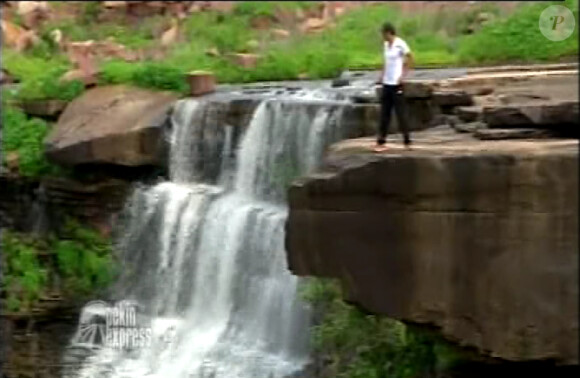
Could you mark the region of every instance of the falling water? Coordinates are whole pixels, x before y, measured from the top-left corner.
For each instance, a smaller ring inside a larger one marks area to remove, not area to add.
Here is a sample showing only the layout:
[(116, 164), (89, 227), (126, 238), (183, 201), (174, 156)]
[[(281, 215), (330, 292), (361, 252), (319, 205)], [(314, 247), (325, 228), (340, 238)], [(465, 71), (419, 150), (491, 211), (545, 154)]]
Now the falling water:
[[(297, 295), (298, 278), (291, 275), (287, 268), (284, 246), (284, 226), (287, 215), (286, 188), (292, 179), (315, 168), (320, 161), (325, 147), (341, 137), (341, 105), (336, 102), (324, 102), (312, 97), (284, 97), (264, 100), (257, 106), (239, 144), (234, 140), (232, 126), (222, 125), (221, 131), (207, 132), (203, 114), (209, 106), (204, 100), (181, 100), (175, 106), (172, 118), (170, 165), (170, 180), (153, 186), (137, 188), (126, 208), (126, 224), (119, 248), (122, 254), (122, 274), (115, 287), (117, 299), (137, 301), (148, 317), (153, 339), (147, 347), (124, 351), (105, 346), (96, 349), (69, 377), (97, 378), (101, 377), (130, 378), (142, 377), (197, 378), (284, 378), (300, 371), (309, 360), (309, 308)], [(217, 176), (210, 180), (198, 168), (217, 153), (221, 158)], [(86, 336), (80, 327), (69, 348), (79, 347)], [(83, 316), (91, 318), (87, 308)]]

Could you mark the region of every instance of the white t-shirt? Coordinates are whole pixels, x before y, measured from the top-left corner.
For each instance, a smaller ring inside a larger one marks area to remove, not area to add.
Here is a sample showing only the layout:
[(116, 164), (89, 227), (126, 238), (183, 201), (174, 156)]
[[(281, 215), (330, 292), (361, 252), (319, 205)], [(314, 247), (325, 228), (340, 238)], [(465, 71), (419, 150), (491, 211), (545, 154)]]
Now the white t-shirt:
[(383, 84), (390, 85), (396, 85), (403, 72), (403, 68), (404, 58), (406, 54), (410, 53), (410, 49), (405, 41), (396, 36), (390, 48), (387, 41), (384, 42), (384, 56), (385, 66), (383, 80)]

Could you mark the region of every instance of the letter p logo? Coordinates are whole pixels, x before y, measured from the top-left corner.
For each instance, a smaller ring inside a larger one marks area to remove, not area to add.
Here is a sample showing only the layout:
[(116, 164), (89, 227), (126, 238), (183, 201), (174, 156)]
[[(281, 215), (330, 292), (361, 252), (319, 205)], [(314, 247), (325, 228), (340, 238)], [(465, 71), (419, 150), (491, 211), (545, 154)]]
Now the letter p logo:
[(549, 18), (551, 19), (549, 20), (553, 20), (553, 25), (552, 30), (555, 30), (557, 25), (562, 24), (564, 21), (564, 16), (553, 16)]
[(551, 5), (542, 11), (539, 18), (539, 28), (542, 34), (548, 39), (555, 42), (564, 40), (571, 36), (575, 29), (575, 21), (573, 13), (566, 7), (561, 5)]

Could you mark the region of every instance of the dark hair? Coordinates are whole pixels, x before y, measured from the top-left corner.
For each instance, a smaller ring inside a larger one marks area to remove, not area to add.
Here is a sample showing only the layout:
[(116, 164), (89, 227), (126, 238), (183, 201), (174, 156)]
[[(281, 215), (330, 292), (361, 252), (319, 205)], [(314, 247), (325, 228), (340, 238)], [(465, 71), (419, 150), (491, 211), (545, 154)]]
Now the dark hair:
[(396, 31), (394, 26), (389, 22), (387, 22), (383, 24), (382, 29), (382, 33), (389, 33), (395, 35), (396, 35)]

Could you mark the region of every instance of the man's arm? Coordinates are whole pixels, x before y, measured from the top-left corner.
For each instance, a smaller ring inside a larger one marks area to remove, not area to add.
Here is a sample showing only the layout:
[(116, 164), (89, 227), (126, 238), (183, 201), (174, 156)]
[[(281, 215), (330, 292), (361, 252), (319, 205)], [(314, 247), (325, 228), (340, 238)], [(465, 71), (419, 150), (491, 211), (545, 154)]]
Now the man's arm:
[(375, 84), (379, 84), (379, 85), (383, 83), (384, 74), (385, 70), (385, 65), (383, 61), (383, 67), (381, 71), (381, 73), (379, 77), (375, 83)]
[[(384, 51), (382, 53), (383, 57), (382, 62), (382, 67), (381, 71), (380, 76), (378, 79), (375, 83), (375, 84), (380, 85), (382, 85), (385, 71), (385, 67), (386, 63), (385, 58)], [(383, 41), (382, 48), (384, 49), (384, 43)]]
[(405, 54), (403, 65), (403, 70), (402, 75), (400, 79), (401, 82), (407, 77), (413, 67), (413, 56), (411, 52), (407, 52), (409, 53)]

